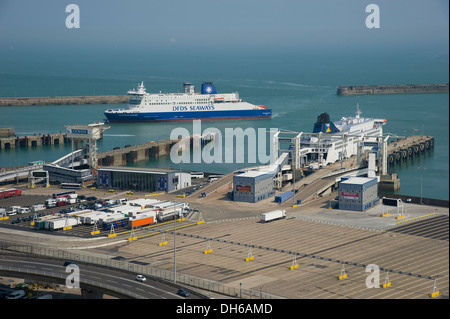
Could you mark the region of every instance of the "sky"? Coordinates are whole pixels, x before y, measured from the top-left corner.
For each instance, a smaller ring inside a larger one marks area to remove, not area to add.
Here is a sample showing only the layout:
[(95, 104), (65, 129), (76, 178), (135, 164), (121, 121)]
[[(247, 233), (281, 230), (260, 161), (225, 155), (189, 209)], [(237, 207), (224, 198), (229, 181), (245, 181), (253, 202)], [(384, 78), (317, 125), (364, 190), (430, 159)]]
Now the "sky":
[[(111, 50), (125, 51), (132, 49), (152, 50), (160, 52), (181, 51), (188, 53), (206, 49), (215, 51), (270, 52), (274, 50), (331, 52), (329, 50), (390, 50), (416, 48), (449, 48), (449, 0), (242, 0), (66, 0), (0, 0), (0, 53), (15, 50), (21, 52), (39, 51), (46, 52), (99, 52)], [(80, 28), (66, 28), (66, 6), (70, 4), (77, 4), (80, 10)], [(367, 13), (366, 8), (371, 3), (379, 6), (380, 28), (367, 28), (366, 23)]]

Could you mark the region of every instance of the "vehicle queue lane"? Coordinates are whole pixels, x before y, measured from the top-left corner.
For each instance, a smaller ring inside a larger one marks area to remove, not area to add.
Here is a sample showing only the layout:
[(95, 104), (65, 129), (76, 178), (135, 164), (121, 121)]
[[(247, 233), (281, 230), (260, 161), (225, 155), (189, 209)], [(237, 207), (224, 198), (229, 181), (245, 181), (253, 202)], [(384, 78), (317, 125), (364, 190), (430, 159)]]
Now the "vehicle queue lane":
[[(143, 282), (135, 280), (137, 274), (122, 272), (107, 268), (103, 268), (91, 265), (83, 264), (78, 264), (81, 285), (85, 282), (98, 283), (107, 286), (113, 287), (117, 290), (128, 291), (131, 295), (134, 294), (144, 299), (186, 299), (176, 294), (177, 288), (168, 284), (159, 281), (155, 281), (150, 278)], [(5, 269), (20, 270), (30, 273), (46, 273), (49, 277), (53, 274), (55, 278), (64, 278), (70, 275), (70, 272), (66, 272), (66, 268), (63, 261), (59, 261), (18, 256), (5, 256), (0, 256), (0, 273)], [(192, 293), (188, 299), (199, 299), (200, 297)]]

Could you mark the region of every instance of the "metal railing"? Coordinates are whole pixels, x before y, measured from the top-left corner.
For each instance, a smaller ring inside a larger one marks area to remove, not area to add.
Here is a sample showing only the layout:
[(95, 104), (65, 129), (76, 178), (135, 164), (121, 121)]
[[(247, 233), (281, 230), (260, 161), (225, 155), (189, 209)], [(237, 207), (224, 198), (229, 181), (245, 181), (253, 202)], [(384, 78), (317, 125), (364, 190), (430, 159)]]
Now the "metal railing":
[[(0, 245), (0, 254), (7, 252), (16, 252), (28, 255), (32, 255), (63, 260), (69, 260), (112, 268), (137, 274), (141, 274), (159, 280), (170, 282), (174, 282), (174, 272), (167, 270), (154, 267), (136, 264), (104, 257), (94, 256), (85, 251), (69, 252), (69, 251), (27, 244), (21, 244), (9, 242), (2, 242)], [(205, 279), (177, 272), (176, 275), (176, 283), (180, 285), (185, 285), (211, 293), (215, 293), (230, 297), (247, 299), (251, 298), (266, 299), (276, 299), (283, 298), (259, 290), (236, 288), (228, 286), (220, 282)], [(99, 287), (108, 286), (103, 284), (91, 282)], [(131, 297), (130, 293), (126, 293)]]
[[(34, 269), (20, 268), (4, 266), (0, 265), (0, 270), (7, 271), (24, 274), (41, 276), (55, 278), (65, 280), (67, 275), (46, 271), (42, 271)], [(114, 286), (108, 285), (98, 281), (88, 280), (80, 278), (80, 283), (92, 286), (101, 288), (105, 290), (117, 293), (121, 295), (128, 296), (132, 298), (139, 299), (144, 299), (143, 297), (137, 294), (124, 289), (119, 288)]]

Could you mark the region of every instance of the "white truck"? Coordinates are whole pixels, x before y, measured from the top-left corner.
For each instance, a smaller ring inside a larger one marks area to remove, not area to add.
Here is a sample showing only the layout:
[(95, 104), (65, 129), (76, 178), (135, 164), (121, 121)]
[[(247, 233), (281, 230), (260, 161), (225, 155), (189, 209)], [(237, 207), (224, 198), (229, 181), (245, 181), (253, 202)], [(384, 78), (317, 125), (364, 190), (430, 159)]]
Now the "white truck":
[(57, 203), (56, 199), (50, 198), (45, 201), (45, 205), (47, 208), (56, 207), (56, 203)]
[(284, 210), (274, 210), (276, 211), (272, 211), (261, 214), (260, 218), (261, 222), (269, 222), (275, 220), (282, 219), (286, 217), (286, 211)]
[(45, 225), (44, 228), (50, 230), (56, 230), (61, 229), (65, 227), (74, 226), (79, 225), (80, 223), (77, 218), (71, 217), (65, 217), (57, 219), (53, 219), (45, 221)]
[(31, 206), (31, 211), (34, 212), (35, 212), (43, 210), (47, 209), (45, 208), (47, 207), (43, 204), (36, 204)]
[(177, 208), (170, 208), (162, 209), (161, 211), (157, 211), (157, 218), (159, 222), (163, 222), (171, 220), (182, 217), (182, 214), (183, 210), (179, 207)]

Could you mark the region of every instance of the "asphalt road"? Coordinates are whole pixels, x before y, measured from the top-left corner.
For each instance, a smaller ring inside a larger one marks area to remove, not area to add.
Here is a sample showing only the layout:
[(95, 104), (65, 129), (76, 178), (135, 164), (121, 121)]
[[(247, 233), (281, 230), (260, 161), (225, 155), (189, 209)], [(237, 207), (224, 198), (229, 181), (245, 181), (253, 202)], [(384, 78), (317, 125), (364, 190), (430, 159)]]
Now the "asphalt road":
[[(136, 274), (121, 272), (107, 268), (103, 268), (84, 264), (78, 264), (80, 277), (80, 281), (86, 280), (100, 283), (131, 292), (145, 299), (201, 299), (198, 295), (192, 294), (187, 298), (176, 294), (178, 289), (175, 287), (161, 282), (152, 280), (149, 278), (144, 282), (140, 282), (135, 279)], [(29, 271), (33, 271), (51, 273), (65, 276), (69, 276), (63, 261), (59, 261), (26, 257), (18, 256), (12, 256), (2, 255), (0, 258), (0, 266), (5, 267), (11, 267), (14, 269), (26, 269)]]

